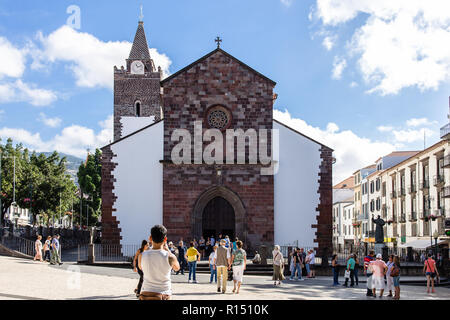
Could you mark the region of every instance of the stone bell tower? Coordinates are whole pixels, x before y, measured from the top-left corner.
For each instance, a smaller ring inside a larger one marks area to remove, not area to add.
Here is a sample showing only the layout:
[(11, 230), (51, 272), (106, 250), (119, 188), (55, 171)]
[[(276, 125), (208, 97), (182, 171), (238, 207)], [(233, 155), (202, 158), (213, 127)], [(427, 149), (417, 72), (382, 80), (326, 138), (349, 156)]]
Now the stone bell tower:
[(160, 84), (162, 76), (161, 68), (156, 69), (153, 61), (150, 56), (148, 45), (143, 26), (144, 24), (141, 17), (138, 26), (129, 57), (126, 60), (126, 69), (122, 65), (121, 70), (114, 66), (114, 141), (115, 141), (153, 122), (161, 119), (162, 115), (161, 107)]

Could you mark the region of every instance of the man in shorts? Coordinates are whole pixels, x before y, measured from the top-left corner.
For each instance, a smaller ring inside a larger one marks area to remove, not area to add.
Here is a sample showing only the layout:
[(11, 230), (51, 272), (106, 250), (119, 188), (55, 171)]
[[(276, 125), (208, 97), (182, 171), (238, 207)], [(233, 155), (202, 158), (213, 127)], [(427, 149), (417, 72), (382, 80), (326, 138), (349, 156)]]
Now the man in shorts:
[(143, 252), (139, 257), (139, 268), (142, 270), (144, 278), (140, 296), (140, 300), (169, 300), (172, 294), (171, 287), (171, 270), (178, 271), (180, 268), (179, 262), (174, 254), (170, 252), (167, 243), (167, 229), (161, 225), (155, 225), (151, 230), (151, 234), (148, 241), (153, 245), (149, 250)]

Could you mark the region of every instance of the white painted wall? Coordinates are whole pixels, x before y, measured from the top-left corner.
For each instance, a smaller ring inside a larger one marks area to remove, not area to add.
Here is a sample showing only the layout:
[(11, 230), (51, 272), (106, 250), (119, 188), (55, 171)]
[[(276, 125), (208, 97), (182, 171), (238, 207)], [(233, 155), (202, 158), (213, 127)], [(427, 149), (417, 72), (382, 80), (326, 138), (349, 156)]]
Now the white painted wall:
[(111, 160), (118, 164), (114, 169), (113, 174), (116, 180), (113, 191), (117, 198), (114, 204), (115, 212), (113, 212), (120, 224), (122, 240), (120, 244), (140, 244), (142, 240), (148, 239), (151, 227), (156, 224), (162, 224), (162, 212), (163, 186), (162, 165), (159, 161), (163, 158), (163, 123), (162, 121), (146, 129), (112, 145), (112, 152), (117, 155)]
[(146, 117), (132, 117), (122, 116), (120, 119), (121, 125), (122, 123), (122, 128), (121, 137), (124, 137), (144, 127), (149, 125), (155, 121), (155, 117), (154, 116)]
[(274, 178), (274, 229), (275, 244), (283, 245), (292, 244), (296, 241), (298, 241), (299, 246), (312, 247), (318, 244), (314, 242), (316, 229), (310, 226), (317, 223), (316, 217), (318, 213), (316, 209), (319, 203), (319, 194), (317, 193), (319, 185), (319, 167), (321, 163), (320, 154), (320, 145), (301, 135), (275, 122), (272, 127), (279, 130), (279, 169)]

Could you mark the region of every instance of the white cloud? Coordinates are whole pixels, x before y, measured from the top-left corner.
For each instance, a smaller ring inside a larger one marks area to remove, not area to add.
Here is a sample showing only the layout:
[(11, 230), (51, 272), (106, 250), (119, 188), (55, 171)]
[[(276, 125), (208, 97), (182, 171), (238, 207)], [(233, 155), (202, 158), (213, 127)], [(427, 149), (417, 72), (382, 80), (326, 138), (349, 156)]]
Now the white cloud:
[(8, 77), (19, 78), (22, 76), (25, 70), (25, 51), (17, 48), (12, 45), (6, 38), (0, 36), (0, 79), (6, 76)]
[(436, 136), (436, 132), (433, 131), (429, 129), (423, 128), (424, 129), (412, 130), (414, 129), (400, 130), (393, 130), (392, 132), (394, 136), (396, 141), (401, 143), (403, 142), (410, 143), (422, 141), (424, 140), (424, 133), (426, 138), (431, 138)]
[(59, 127), (62, 121), (61, 119), (57, 117), (51, 118), (47, 117), (44, 113), (41, 112), (39, 117), (38, 120), (45, 124), (47, 126), (53, 128)]
[(288, 7), (292, 5), (291, 4), (293, 3), (293, 0), (280, 0), (282, 4)]
[(353, 88), (358, 86), (358, 83), (354, 81), (353, 80), (350, 84), (350, 87)]
[(96, 133), (93, 129), (77, 125), (73, 125), (63, 128), (61, 132), (57, 134), (52, 138), (46, 141), (43, 141), (39, 133), (32, 133), (25, 129), (5, 128), (0, 129), (0, 137), (4, 140), (8, 138), (12, 138), (14, 142), (20, 142), (30, 149), (40, 152), (57, 150), (57, 151), (80, 157), (85, 155), (88, 148), (92, 150), (96, 148), (102, 147), (109, 143), (112, 139), (113, 133), (113, 118), (111, 114), (105, 121), (99, 121), (100, 131)]
[[(67, 26), (63, 26), (46, 36), (39, 32), (38, 36), (41, 48), (33, 48), (32, 53), (34, 60), (32, 67), (41, 68), (47, 63), (53, 63), (59, 61), (69, 63), (69, 67), (72, 71), (76, 79), (76, 85), (83, 87), (98, 87), (113, 88), (113, 66), (119, 67), (125, 64), (125, 60), (128, 56), (131, 49), (132, 43), (125, 41), (111, 41), (105, 42), (88, 33), (82, 33)], [(165, 75), (169, 74), (170, 59), (164, 54), (159, 53), (156, 49), (150, 47), (150, 53), (154, 61), (156, 66), (161, 66)]]
[(56, 93), (50, 90), (42, 89), (38, 88), (33, 84), (24, 83), (22, 80), (19, 79), (13, 82), (0, 83), (0, 103), (21, 102), (26, 102), (31, 104), (35, 106), (45, 106), (51, 104), (58, 99)]
[(406, 121), (406, 125), (409, 127), (428, 126), (437, 124), (437, 122), (435, 121), (431, 121), (426, 118), (413, 118)]
[(7, 39), (3, 37), (0, 37), (0, 103), (21, 102), (27, 102), (36, 106), (43, 106), (53, 103), (57, 98), (56, 93), (50, 90), (37, 88), (36, 85), (24, 82), (22, 78), (26, 69), (26, 58), (29, 53), (28, 47), (20, 48), (16, 47)]
[(346, 60), (341, 58), (335, 57), (333, 64), (332, 78), (335, 79), (339, 79), (342, 77), (342, 73), (345, 68), (346, 68), (347, 64)]
[(332, 49), (335, 43), (335, 38), (330, 36), (326, 36), (323, 40), (322, 44), (329, 52)]
[(348, 177), (356, 170), (372, 163), (381, 156), (390, 153), (396, 149), (396, 145), (384, 142), (374, 141), (358, 136), (350, 130), (340, 130), (338, 126), (334, 123), (329, 123), (326, 130), (307, 124), (304, 120), (296, 118), (292, 118), (288, 111), (274, 110), (274, 118), (300, 132), (334, 149), (334, 157), (336, 157), (336, 162), (333, 168), (333, 177), (334, 181), (340, 181)]
[(418, 0), (316, 0), (316, 6), (312, 16), (321, 21), (324, 27), (329, 29), (328, 33), (359, 16), (366, 17), (361, 26), (354, 31), (352, 38), (347, 44), (349, 57), (357, 57), (357, 63), (366, 83), (371, 86), (368, 93), (377, 92), (382, 95), (396, 94), (404, 88), (417, 86), (420, 90), (437, 89), (441, 83), (450, 80), (450, 0), (432, 0), (428, 1)]
[(391, 126), (385, 126), (381, 125), (383, 126), (378, 126), (377, 129), (378, 131), (383, 132), (389, 132), (393, 130), (393, 127)]

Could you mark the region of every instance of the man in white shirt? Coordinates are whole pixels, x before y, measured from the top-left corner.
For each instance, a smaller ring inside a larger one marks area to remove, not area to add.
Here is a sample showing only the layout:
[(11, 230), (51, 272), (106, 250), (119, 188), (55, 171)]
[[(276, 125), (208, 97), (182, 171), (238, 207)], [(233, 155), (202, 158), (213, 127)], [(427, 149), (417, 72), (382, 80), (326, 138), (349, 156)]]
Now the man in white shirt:
[[(225, 239), (220, 239), (220, 245), (217, 250), (215, 255), (214, 262), (215, 266), (212, 267), (217, 269), (217, 292), (225, 293), (227, 284), (228, 276), (228, 271), (231, 267), (231, 257), (230, 250), (225, 247), (226, 243)], [(222, 283), (222, 291), (221, 288), (221, 281)], [(220, 280), (222, 275), (222, 281)]]
[(178, 271), (180, 266), (176, 257), (170, 250), (167, 245), (167, 229), (161, 225), (155, 225), (151, 230), (151, 234), (148, 241), (153, 245), (149, 250), (143, 252), (139, 257), (139, 268), (143, 271), (144, 279), (142, 289), (141, 288), (140, 300), (169, 300), (172, 294), (171, 287), (171, 270)]

